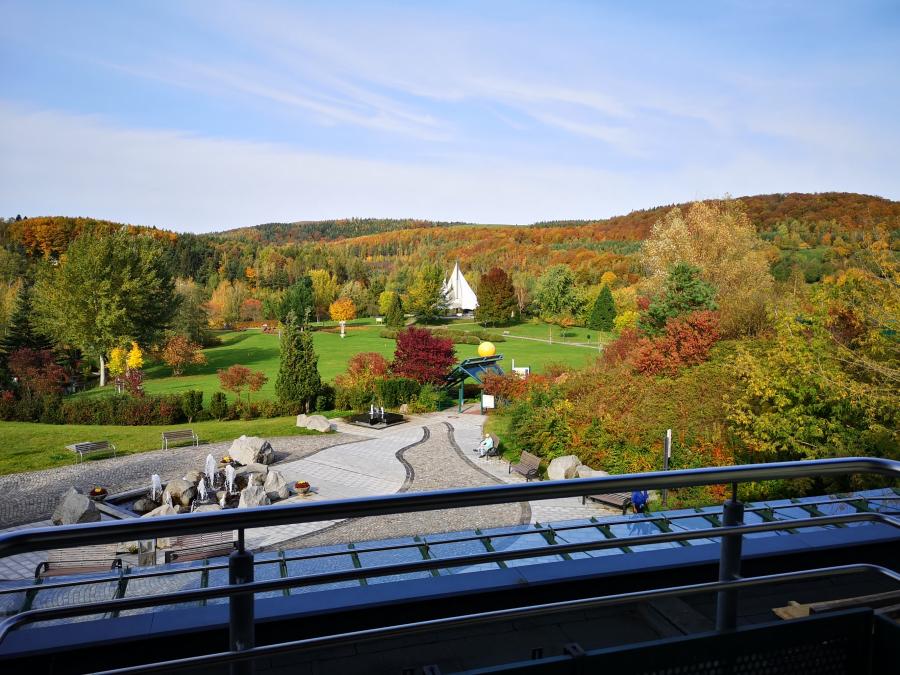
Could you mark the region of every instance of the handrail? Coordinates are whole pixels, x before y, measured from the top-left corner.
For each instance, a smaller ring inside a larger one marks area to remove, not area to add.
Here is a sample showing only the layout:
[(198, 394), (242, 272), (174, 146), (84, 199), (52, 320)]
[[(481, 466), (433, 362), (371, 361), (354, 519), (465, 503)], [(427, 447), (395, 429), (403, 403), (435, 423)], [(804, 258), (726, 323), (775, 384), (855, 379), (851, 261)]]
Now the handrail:
[[(666, 532), (632, 536), (622, 539), (608, 539), (591, 542), (579, 542), (429, 559), (294, 577), (201, 589), (183, 590), (172, 593), (94, 602), (68, 606), (29, 610), (0, 620), (0, 644), (10, 631), (22, 625), (39, 621), (127, 610), (167, 604), (176, 604), (231, 596), (237, 594), (251, 594), (326, 583), (332, 583), (393, 574), (419, 572), (470, 565), (594, 550), (709, 538), (712, 534), (707, 530), (695, 531)], [(839, 516), (829, 516), (716, 528), (714, 537), (830, 525), (851, 522), (877, 522), (900, 529), (900, 519), (880, 513), (858, 513)]]
[[(397, 544), (369, 546), (364, 548), (335, 550), (284, 556), (279, 558), (255, 560), (253, 566), (312, 560), (349, 555), (353, 553), (373, 553), (428, 546), (440, 546), (482, 540), (486, 538), (496, 539), (521, 536), (527, 534), (563, 533), (573, 530), (594, 529), (616, 525), (633, 525), (637, 523), (657, 523), (676, 524), (678, 520), (693, 518), (708, 519), (714, 512), (695, 512), (673, 515), (657, 514), (644, 514), (639, 518), (634, 516), (620, 517), (608, 516), (602, 521), (563, 525), (538, 525), (518, 531), (478, 534), (440, 539), (436, 541), (428, 541), (428, 535), (423, 535), (420, 541), (413, 541)], [(228, 569), (228, 562), (206, 564), (203, 568), (196, 566), (135, 571), (129, 570), (126, 574), (129, 582), (149, 578)], [(861, 501), (861, 496), (833, 499), (824, 498), (820, 500), (793, 503), (775, 507), (761, 506), (746, 508), (744, 514), (762, 512), (782, 508), (801, 508), (826, 504), (842, 504)], [(41, 583), (41, 590), (67, 588), (98, 583), (99, 577), (66, 581)], [(0, 588), (0, 596), (34, 589), (33, 581), (23, 585)], [(722, 525), (711, 525), (706, 531), (710, 538), (717, 537), (715, 533)], [(623, 542), (620, 546), (628, 546), (628, 537), (620, 537), (615, 539)], [(798, 519), (783, 521), (788, 524)]]
[(853, 564), (744, 578), (738, 580), (710, 582), (609, 595), (447, 617), (279, 643), (235, 651), (222, 652), (96, 672), (95, 675), (127, 675), (205, 667), (219, 664), (244, 662), (256, 659), (318, 648), (335, 647), (344, 644), (386, 639), (423, 632), (448, 629), (503, 620), (511, 620), (663, 598), (736, 590), (792, 581), (814, 579), (827, 576), (876, 573), (900, 583), (900, 574), (881, 566), (869, 564)]
[(318, 502), (159, 517), (132, 521), (105, 522), (14, 531), (0, 535), (0, 558), (32, 551), (120, 541), (126, 539), (145, 539), (215, 531), (370, 516), (549, 499), (643, 489), (674, 488), (768, 480), (855, 474), (874, 474), (900, 479), (900, 462), (877, 458), (838, 458), (818, 460), (692, 469), (534, 483), (498, 485)]

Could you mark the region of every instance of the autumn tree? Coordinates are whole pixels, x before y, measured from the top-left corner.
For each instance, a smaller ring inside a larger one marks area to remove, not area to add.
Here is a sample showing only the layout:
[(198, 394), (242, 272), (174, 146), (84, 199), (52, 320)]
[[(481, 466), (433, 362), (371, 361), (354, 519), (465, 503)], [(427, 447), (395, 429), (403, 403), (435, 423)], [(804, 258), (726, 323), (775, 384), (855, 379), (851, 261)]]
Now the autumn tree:
[(588, 327), (601, 331), (612, 331), (615, 325), (616, 313), (616, 309), (611, 291), (608, 285), (604, 284), (594, 304), (588, 320)]
[(247, 290), (245, 284), (240, 281), (221, 281), (211, 295), (209, 305), (215, 318), (222, 327), (233, 326), (240, 320), (242, 304), (247, 297)]
[(49, 350), (36, 350), (24, 347), (16, 350), (9, 355), (8, 366), (11, 374), (16, 378), (20, 391), (26, 395), (45, 395), (62, 393), (68, 378), (66, 370), (55, 362), (53, 353)]
[(727, 200), (719, 202), (694, 202), (686, 211), (680, 208), (672, 209), (653, 226), (650, 237), (645, 241), (642, 250), (642, 262), (648, 277), (647, 286), (651, 294), (657, 293), (663, 288), (670, 270), (678, 263), (686, 263), (699, 269), (701, 278), (717, 289), (715, 299), (720, 312), (723, 335), (730, 336), (755, 332), (765, 325), (765, 306), (772, 296), (773, 284), (766, 247), (738, 201)]
[(317, 322), (321, 321), (321, 317), (326, 314), (330, 305), (338, 295), (339, 285), (334, 274), (324, 269), (314, 269), (309, 272), (309, 276), (312, 284), (315, 313)]
[(99, 358), (101, 386), (106, 382), (105, 358), (111, 349), (129, 338), (148, 345), (157, 344), (177, 308), (174, 285), (167, 261), (165, 247), (153, 237), (119, 230), (109, 234), (98, 234), (88, 231), (74, 240), (58, 265), (45, 265), (40, 269), (35, 287), (35, 321), (41, 330), (63, 344), (80, 348), (84, 353)]
[(442, 315), (446, 309), (446, 300), (442, 292), (443, 278), (440, 268), (431, 264), (425, 264), (417, 271), (413, 282), (408, 290), (408, 299), (407, 308), (419, 318), (426, 321), (431, 320)]
[(253, 371), (245, 366), (235, 364), (226, 369), (221, 369), (217, 371), (220, 382), (222, 388), (235, 394), (240, 402), (242, 392), (246, 386), (248, 390), (248, 397), (247, 401), (249, 404), (250, 398), (250, 392), (257, 392), (268, 381), (268, 377), (261, 371)]
[(715, 302), (715, 288), (701, 279), (699, 269), (686, 263), (678, 263), (670, 271), (659, 294), (651, 300), (649, 307), (638, 325), (648, 334), (660, 334), (670, 319), (697, 311), (718, 309)]
[(509, 323), (516, 316), (518, 308), (515, 291), (511, 278), (504, 270), (494, 267), (486, 274), (481, 275), (478, 288), (478, 306), (476, 310), (476, 318), (483, 325), (501, 325)]
[(293, 313), (289, 313), (285, 320), (280, 343), (280, 365), (275, 387), (278, 400), (285, 409), (295, 413), (300, 411), (309, 412), (322, 386), (317, 366), (318, 358), (313, 347), (312, 334), (307, 330), (303, 330)]
[(394, 358), (391, 368), (393, 373), (400, 376), (412, 378), (421, 383), (441, 384), (456, 360), (452, 340), (435, 337), (429, 330), (410, 326), (398, 334)]
[(341, 327), (341, 337), (345, 337), (345, 323), (356, 317), (356, 308), (353, 300), (347, 297), (342, 297), (331, 304), (329, 308), (329, 314), (332, 320), (339, 322)]
[(172, 368), (172, 376), (180, 376), (188, 365), (202, 365), (208, 361), (202, 351), (201, 345), (191, 341), (184, 335), (174, 335), (168, 339), (162, 351), (162, 360)]

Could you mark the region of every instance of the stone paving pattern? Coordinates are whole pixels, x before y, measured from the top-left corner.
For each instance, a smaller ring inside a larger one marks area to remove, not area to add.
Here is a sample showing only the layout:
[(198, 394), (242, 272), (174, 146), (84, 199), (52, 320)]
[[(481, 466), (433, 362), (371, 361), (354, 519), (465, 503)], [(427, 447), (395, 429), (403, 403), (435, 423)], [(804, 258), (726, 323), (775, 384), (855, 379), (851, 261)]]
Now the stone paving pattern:
[[(164, 481), (183, 476), (190, 469), (202, 469), (207, 455), (211, 453), (218, 459), (225, 455), (232, 441), (226, 441), (136, 454), (113, 458), (92, 460), (46, 470), (0, 476), (0, 529), (50, 518), (61, 494), (73, 485), (87, 492), (96, 485), (104, 486), (113, 494), (149, 485), (151, 474), (158, 473)], [(335, 445), (357, 441), (360, 437), (344, 434), (323, 434), (280, 437), (269, 439), (276, 452), (276, 464), (300, 458)]]

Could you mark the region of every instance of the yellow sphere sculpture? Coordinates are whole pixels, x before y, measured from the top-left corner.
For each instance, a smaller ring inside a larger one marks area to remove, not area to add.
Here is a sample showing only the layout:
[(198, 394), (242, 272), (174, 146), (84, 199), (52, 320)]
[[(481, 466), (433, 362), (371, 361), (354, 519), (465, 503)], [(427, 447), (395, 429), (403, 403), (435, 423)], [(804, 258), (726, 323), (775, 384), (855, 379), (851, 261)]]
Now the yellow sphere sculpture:
[(486, 341), (480, 343), (478, 347), (478, 355), (482, 357), (490, 357), (495, 355), (496, 351), (495, 345), (493, 343)]

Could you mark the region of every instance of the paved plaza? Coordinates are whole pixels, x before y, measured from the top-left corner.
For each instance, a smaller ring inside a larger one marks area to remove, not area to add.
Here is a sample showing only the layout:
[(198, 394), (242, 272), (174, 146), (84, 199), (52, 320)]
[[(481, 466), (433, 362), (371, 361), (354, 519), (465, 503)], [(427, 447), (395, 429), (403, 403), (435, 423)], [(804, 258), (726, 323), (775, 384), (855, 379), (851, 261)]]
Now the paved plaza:
[[(281, 472), (289, 483), (306, 479), (313, 487), (307, 496), (293, 496), (279, 503), (327, 500), (524, 481), (522, 477), (508, 472), (507, 463), (499, 459), (480, 459), (472, 451), (482, 439), (483, 416), (446, 412), (410, 417), (410, 422), (382, 430), (367, 429), (336, 420), (337, 433), (319, 435), (269, 438), (277, 454), (273, 469)], [(248, 545), (255, 550), (274, 550), (486, 528), (534, 522), (552, 522), (615, 513), (596, 504), (582, 505), (579, 498), (565, 499), (479, 507), (258, 528), (247, 532)], [(151, 473), (159, 473), (164, 482), (201, 467), (207, 454), (224, 455), (230, 444), (226, 442), (112, 458), (41, 471), (0, 477), (0, 521), (4, 530), (46, 526), (61, 493), (73, 485), (85, 490), (99, 483), (115, 493), (148, 485)], [(37, 553), (0, 559), (0, 580), (28, 578), (45, 554)]]

